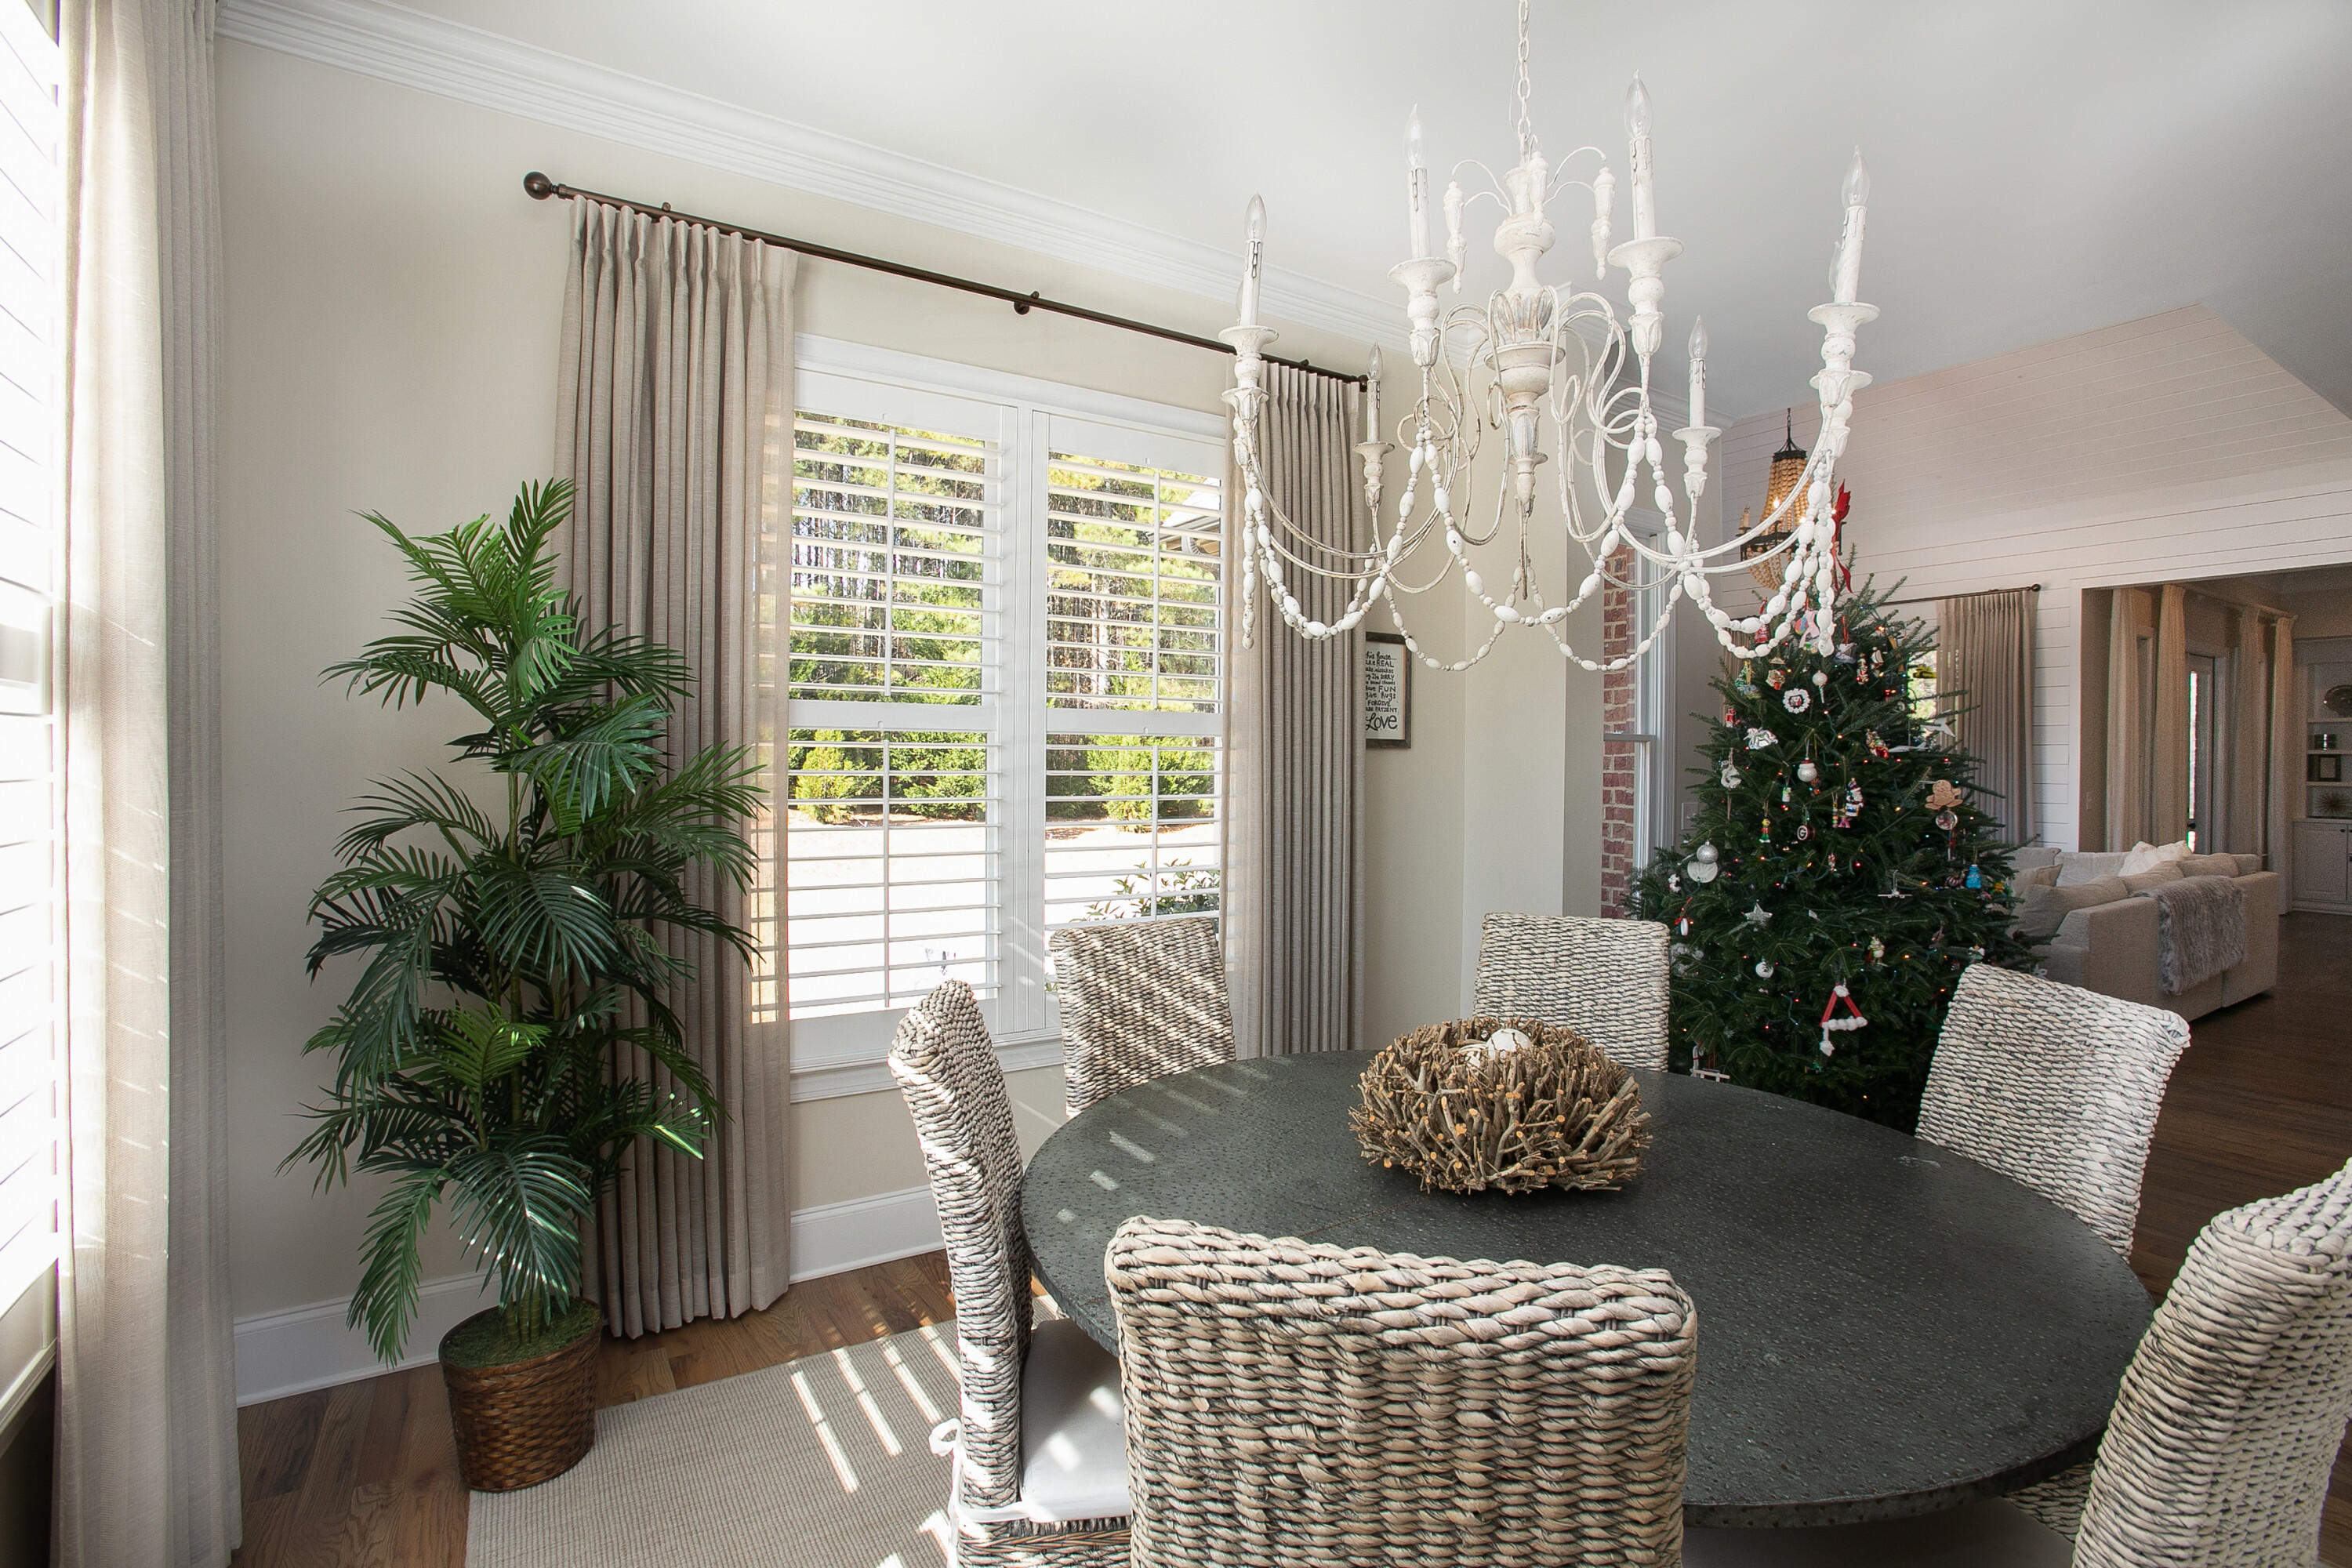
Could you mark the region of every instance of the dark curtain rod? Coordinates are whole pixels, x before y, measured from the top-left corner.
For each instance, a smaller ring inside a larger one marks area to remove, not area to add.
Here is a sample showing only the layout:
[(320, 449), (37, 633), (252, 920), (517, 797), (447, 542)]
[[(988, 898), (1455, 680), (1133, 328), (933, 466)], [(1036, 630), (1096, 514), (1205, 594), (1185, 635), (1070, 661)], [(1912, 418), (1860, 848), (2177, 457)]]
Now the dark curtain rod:
[(1945, 599), (1958, 599), (2016, 592), (2039, 593), (2042, 585), (2037, 583), (2019, 587), (1976, 591), (1960, 594), (1919, 596), (1885, 601), (1882, 604), (1886, 606), (1931, 603)]
[[(1226, 342), (1043, 297), (1036, 290), (1024, 294), (1009, 289), (701, 216), (677, 212), (667, 204), (652, 205), (562, 184), (535, 170), (524, 175), (523, 188), (533, 199), (588, 199), (642, 212), (654, 213), (823, 259), (835, 261), (989, 298), (1011, 304), (1017, 314), (1043, 310), (1229, 355), (1236, 351)], [(1266, 353), (1265, 360), (1342, 382), (1363, 386), (1367, 377), (1313, 365), (1308, 362)]]

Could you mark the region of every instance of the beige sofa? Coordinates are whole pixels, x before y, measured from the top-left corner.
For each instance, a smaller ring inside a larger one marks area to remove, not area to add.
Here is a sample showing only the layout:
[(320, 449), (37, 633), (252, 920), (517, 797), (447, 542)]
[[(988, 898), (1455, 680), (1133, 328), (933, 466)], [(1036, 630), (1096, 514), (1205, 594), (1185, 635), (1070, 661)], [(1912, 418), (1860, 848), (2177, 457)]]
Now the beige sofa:
[[(2116, 898), (2068, 910), (2037, 956), (2049, 978), (2194, 1018), (2271, 990), (2277, 979), (2280, 878), (2273, 871), (2242, 870), (2234, 879), (2245, 894), (2246, 955), (2240, 964), (2178, 995), (2165, 995), (2158, 987), (2158, 905), (2152, 898), (2134, 896), (2116, 886)], [(2021, 868), (2020, 883), (2036, 875), (2034, 868)], [(2240, 867), (2260, 864), (2257, 857), (2240, 857)], [(2044, 879), (2056, 869), (2053, 865), (2039, 874)], [(2105, 881), (2088, 886), (2106, 889)]]

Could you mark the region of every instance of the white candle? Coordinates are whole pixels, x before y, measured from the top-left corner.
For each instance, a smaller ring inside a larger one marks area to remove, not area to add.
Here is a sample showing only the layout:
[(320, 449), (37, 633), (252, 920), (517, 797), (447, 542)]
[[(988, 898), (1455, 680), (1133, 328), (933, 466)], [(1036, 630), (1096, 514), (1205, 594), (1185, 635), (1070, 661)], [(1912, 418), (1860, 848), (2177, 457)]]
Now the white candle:
[(1627, 123), (1631, 140), (1631, 163), (1633, 176), (1633, 237), (1638, 241), (1655, 237), (1656, 232), (1650, 141), (1651, 122), (1651, 102), (1640, 78), (1636, 75), (1627, 96)]
[(1705, 426), (1706, 369), (1705, 363), (1708, 342), (1702, 318), (1695, 318), (1688, 345), (1689, 360), (1688, 386), (1688, 423), (1693, 427)]
[(1833, 295), (1835, 303), (1852, 303), (1856, 300), (1870, 179), (1865, 163), (1857, 146), (1844, 180), (1843, 196), (1845, 207), (1844, 226), (1836, 267)]
[(1461, 230), (1465, 197), (1458, 182), (1451, 182), (1443, 200), (1448, 234), (1447, 257), (1456, 269), (1454, 284), (1457, 293), (1461, 286), (1460, 271), (1467, 248)]
[(1408, 186), (1412, 247), (1411, 259), (1427, 258), (1431, 254), (1428, 239), (1429, 228), (1425, 197), (1426, 168), (1422, 129), (1416, 106), (1409, 117), (1405, 138), (1408, 167)]
[(1247, 245), (1245, 268), (1239, 301), (1240, 326), (1250, 327), (1256, 326), (1263, 245), (1266, 216), (1261, 196), (1254, 195), (1247, 210)]
[(1381, 439), (1379, 406), (1380, 386), (1382, 371), (1382, 357), (1379, 347), (1376, 343), (1370, 350), (1367, 381), (1366, 415), (1366, 441), (1377, 444)]

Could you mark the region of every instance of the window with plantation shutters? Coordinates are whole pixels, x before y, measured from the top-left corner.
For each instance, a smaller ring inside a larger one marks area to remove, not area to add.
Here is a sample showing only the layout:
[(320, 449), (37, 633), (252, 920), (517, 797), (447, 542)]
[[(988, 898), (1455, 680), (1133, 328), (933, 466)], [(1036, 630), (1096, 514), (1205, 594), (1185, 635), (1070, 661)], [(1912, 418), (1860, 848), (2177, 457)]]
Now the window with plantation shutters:
[(57, 1255), (59, 901), (57, 889), (59, 806), (50, 674), (58, 567), (57, 497), (60, 405), (53, 369), (60, 318), (58, 50), (24, 5), (15, 5), (0, 29), (0, 1308), (16, 1300), (50, 1266)]
[(1048, 455), (1045, 515), (1047, 669), (1045, 921), (1048, 928), (1105, 919), (1150, 919), (1216, 912), (1222, 882), (1219, 746), (1223, 721), (1222, 513), (1218, 483), (1203, 474), (1055, 451)]
[(866, 1089), (898, 1015), (947, 977), (971, 984), (1001, 1044), (1052, 1061), (1059, 1036), (1045, 939), (1066, 923), (1216, 912), (1222, 893), (1225, 606), (1221, 419), (962, 367), (803, 339), (795, 414), (784, 665), (785, 824), (770, 922), (793, 1024), (796, 1096)]

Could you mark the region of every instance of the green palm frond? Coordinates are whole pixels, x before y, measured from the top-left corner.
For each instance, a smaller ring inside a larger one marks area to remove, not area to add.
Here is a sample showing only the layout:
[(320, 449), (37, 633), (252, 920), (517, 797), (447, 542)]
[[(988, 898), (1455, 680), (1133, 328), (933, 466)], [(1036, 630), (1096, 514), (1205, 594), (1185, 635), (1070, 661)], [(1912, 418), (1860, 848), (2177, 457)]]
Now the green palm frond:
[(468, 1152), (449, 1162), (452, 1214), (467, 1253), (490, 1263), (500, 1274), (502, 1300), (521, 1307), (527, 1325), (535, 1313), (541, 1323), (568, 1308), (578, 1284), (583, 1227), (594, 1204), (594, 1173), (552, 1134), (524, 1131), (511, 1132), (494, 1146)]

